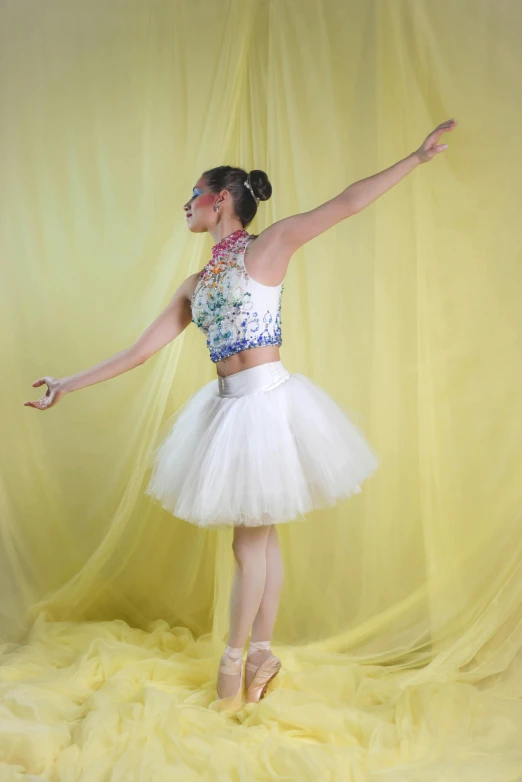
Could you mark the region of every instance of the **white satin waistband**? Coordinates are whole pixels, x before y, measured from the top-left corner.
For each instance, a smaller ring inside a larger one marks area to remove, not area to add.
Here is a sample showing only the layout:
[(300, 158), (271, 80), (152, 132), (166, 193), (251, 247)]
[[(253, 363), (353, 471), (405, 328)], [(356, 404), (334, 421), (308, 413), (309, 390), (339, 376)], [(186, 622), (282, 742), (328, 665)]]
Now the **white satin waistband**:
[(218, 394), (222, 397), (240, 397), (254, 392), (271, 390), (289, 378), (290, 374), (283, 365), (281, 360), (273, 362), (269, 362), (249, 368), (240, 371), (231, 375), (224, 377), (218, 375)]

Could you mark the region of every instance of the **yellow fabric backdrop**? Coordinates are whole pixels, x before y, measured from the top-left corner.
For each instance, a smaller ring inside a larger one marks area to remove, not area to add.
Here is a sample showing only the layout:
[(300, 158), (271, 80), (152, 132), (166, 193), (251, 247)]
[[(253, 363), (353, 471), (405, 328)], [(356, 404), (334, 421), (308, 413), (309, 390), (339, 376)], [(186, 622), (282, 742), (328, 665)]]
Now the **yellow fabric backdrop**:
[[(514, 1), (344, 0), (3, 1), (1, 13), (2, 383), (0, 778), (8, 780), (327, 780), (405, 782), (508, 782), (522, 778), (522, 581), (521, 488), (522, 384), (519, 136), (522, 6)], [(72, 394), (45, 414), (22, 405), (42, 393), (30, 384), (43, 375), (71, 375), (130, 345), (165, 306), (180, 282), (210, 258), (211, 238), (187, 232), (182, 207), (203, 169), (224, 163), (267, 170), (275, 191), (249, 229), (255, 234), (276, 219), (309, 209), (412, 152), (439, 122), (453, 116), (460, 122), (445, 153), (418, 169), (375, 204), (306, 245), (290, 263), (283, 302), (283, 360), (288, 369), (305, 373), (350, 408), (383, 461), (360, 495), (279, 530), (287, 574), (273, 642), (284, 668), (266, 700), (233, 716), (212, 712), (216, 671), (226, 635), (232, 569), (231, 530), (205, 532), (169, 515), (144, 495), (153, 448), (173, 411), (215, 374), (201, 334), (193, 327), (135, 371)]]

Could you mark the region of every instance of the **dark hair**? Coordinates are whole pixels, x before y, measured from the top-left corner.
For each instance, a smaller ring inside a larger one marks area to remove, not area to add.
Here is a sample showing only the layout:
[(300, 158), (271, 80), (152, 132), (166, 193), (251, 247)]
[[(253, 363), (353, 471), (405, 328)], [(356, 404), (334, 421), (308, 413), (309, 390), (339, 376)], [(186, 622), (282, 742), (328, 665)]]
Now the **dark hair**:
[[(244, 184), (247, 179), (247, 172), (242, 168), (223, 165), (204, 172), (203, 175), (211, 192), (217, 193), (224, 189), (230, 192), (236, 214), (245, 228), (250, 224), (257, 212), (257, 204), (249, 188)], [(248, 175), (255, 196), (261, 201), (266, 201), (272, 196), (272, 186), (266, 173), (261, 170), (251, 170)]]

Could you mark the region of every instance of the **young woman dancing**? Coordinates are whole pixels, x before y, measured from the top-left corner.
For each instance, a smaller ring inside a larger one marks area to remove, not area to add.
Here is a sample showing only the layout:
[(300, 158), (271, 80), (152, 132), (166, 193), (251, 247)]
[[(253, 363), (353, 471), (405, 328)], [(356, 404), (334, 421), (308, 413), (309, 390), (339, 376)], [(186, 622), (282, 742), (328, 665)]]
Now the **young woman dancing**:
[[(196, 183), (191, 197), (184, 206), (188, 228), (193, 233), (209, 232), (215, 241), (210, 262), (183, 282), (164, 311), (129, 348), (83, 372), (59, 379), (47, 376), (32, 383), (35, 388), (45, 383), (49, 387), (41, 400), (23, 403), (41, 410), (49, 409), (67, 393), (109, 379), (142, 364), (194, 322), (205, 334), (211, 360), (215, 363), (218, 377), (205, 385), (176, 413), (169, 433), (154, 453), (152, 474), (146, 492), (174, 515), (206, 529), (232, 524), (235, 570), (230, 601), (230, 626), (227, 644), (218, 668), (216, 708), (236, 710), (245, 702), (259, 701), (282, 664), (271, 652), (270, 645), (283, 579), (283, 567), (276, 527), (360, 491), (362, 482), (376, 470), (380, 461), (357, 426), (323, 389), (301, 374), (287, 372), (280, 358), (282, 285), (290, 259), (299, 247), (345, 218), (361, 211), (422, 163), (429, 161), (448, 146), (438, 144), (441, 135), (457, 126), (453, 118), (439, 125), (416, 151), (384, 171), (354, 183), (332, 199), (310, 211), (279, 220), (255, 236), (245, 230), (255, 216), (260, 200), (268, 200), (273, 189), (264, 171), (222, 166), (206, 171)], [(249, 633), (251, 637), (243, 672), (242, 657)]]

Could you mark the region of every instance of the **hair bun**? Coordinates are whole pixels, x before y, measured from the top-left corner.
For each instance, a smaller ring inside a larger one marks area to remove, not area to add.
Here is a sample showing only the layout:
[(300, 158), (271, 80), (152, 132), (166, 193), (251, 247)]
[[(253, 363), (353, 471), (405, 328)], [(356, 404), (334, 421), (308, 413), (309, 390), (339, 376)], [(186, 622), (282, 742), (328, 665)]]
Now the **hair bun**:
[(249, 177), (255, 196), (261, 201), (266, 201), (272, 196), (272, 186), (265, 171), (255, 169), (249, 172)]

